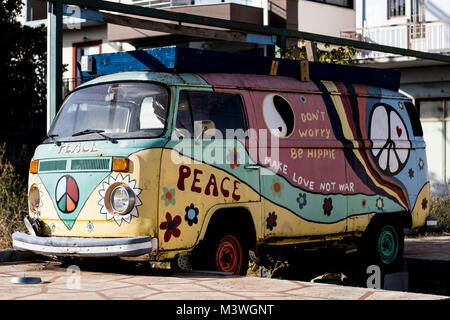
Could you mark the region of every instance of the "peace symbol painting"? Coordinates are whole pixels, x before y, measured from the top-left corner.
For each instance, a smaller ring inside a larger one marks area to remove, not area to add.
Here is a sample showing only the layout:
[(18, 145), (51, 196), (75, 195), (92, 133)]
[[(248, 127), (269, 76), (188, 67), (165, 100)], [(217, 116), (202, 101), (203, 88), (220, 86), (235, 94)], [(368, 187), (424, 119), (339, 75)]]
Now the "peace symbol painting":
[[(362, 215), (377, 212), (391, 212), (412, 211), (422, 190), (427, 186), (426, 170), (420, 171), (425, 166), (419, 159), (425, 159), (425, 149), (412, 146), (415, 139), (411, 122), (408, 112), (398, 100), (404, 99), (397, 93), (384, 89), (361, 85), (354, 85), (328, 81), (314, 81), (318, 91), (326, 93), (320, 95), (316, 94), (279, 93), (253, 92), (255, 103), (261, 105), (261, 109), (256, 109), (256, 116), (260, 127), (266, 127), (272, 135), (280, 138), (280, 147), (278, 156), (269, 155), (259, 159), (260, 163), (278, 177), (262, 175), (263, 194), (267, 194), (271, 202), (288, 209), (308, 221), (323, 223), (335, 223), (346, 219), (352, 215)], [(276, 228), (271, 227), (269, 231), (275, 234)], [(322, 208), (322, 214), (318, 214), (318, 208)]]
[(74, 178), (69, 175), (63, 175), (57, 183), (56, 188), (56, 197), (55, 197), (59, 210), (64, 213), (69, 213), (73, 212), (76, 208), (78, 203), (79, 197), (79, 191), (78, 186)]

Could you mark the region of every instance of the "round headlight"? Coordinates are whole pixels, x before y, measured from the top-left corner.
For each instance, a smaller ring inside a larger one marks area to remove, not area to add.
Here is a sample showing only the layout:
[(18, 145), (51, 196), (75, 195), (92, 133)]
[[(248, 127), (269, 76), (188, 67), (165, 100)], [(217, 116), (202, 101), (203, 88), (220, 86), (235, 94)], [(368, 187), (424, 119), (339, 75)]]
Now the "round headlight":
[(111, 193), (111, 206), (113, 210), (117, 213), (122, 215), (126, 214), (132, 210), (134, 206), (135, 202), (135, 195), (133, 191), (129, 188), (120, 184), (119, 186), (115, 187)]
[(29, 208), (32, 213), (36, 213), (39, 208), (40, 202), (40, 193), (38, 188), (36, 184), (32, 184), (34, 185), (31, 185), (28, 196), (29, 202)]

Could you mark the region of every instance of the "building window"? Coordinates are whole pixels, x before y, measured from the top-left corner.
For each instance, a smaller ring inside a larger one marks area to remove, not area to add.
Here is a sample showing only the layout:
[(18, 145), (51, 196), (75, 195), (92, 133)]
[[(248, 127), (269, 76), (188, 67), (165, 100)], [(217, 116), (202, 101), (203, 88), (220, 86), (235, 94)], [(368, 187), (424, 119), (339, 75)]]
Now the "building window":
[(388, 20), (389, 18), (400, 17), (405, 16), (405, 0), (388, 0)]
[(27, 0), (26, 3), (26, 20), (29, 21), (42, 20), (47, 18), (47, 2), (43, 1), (33, 0)]
[(102, 41), (101, 40), (97, 41), (93, 41), (80, 43), (74, 43), (72, 49), (72, 78), (66, 80), (67, 84), (72, 84), (72, 91), (76, 87), (83, 82), (81, 71), (81, 66), (80, 64), (82, 56), (87, 55), (99, 54), (102, 53)]
[(354, 7), (354, 1), (352, 0), (307, 0), (310, 1), (317, 2), (332, 5), (334, 5), (351, 9), (355, 8)]
[(426, 34), (426, 24), (424, 24), (425, 20), (425, 4), (424, 0), (411, 0), (411, 22), (413, 23), (409, 28), (410, 35), (410, 39), (421, 39), (425, 38)]
[(450, 184), (450, 100), (435, 99), (433, 100), (419, 100), (420, 114), (420, 118), (422, 123), (423, 133), (423, 137), (426, 143), (426, 149), (428, 165), (429, 176), (433, 189), (436, 184)]

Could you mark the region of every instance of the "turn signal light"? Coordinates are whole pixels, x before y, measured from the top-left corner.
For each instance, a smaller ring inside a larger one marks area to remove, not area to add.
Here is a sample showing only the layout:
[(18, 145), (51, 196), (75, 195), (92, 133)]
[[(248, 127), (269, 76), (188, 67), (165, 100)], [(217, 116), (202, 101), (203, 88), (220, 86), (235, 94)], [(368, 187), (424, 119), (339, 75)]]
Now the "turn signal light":
[(38, 169), (39, 161), (37, 160), (30, 162), (29, 173), (36, 174), (38, 173)]
[(129, 170), (129, 159), (127, 158), (114, 158), (113, 160), (113, 164), (112, 171), (119, 172), (128, 172)]

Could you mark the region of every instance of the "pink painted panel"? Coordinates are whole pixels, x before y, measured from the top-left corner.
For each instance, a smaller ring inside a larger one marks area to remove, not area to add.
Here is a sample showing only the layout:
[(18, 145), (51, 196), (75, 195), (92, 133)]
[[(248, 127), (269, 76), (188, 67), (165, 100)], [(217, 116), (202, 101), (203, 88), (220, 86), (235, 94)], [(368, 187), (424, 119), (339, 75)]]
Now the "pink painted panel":
[(273, 76), (242, 74), (222, 74), (219, 73), (215, 74), (200, 74), (208, 83), (214, 86), (219, 86), (240, 87), (260, 89), (283, 90), (319, 91), (316, 85), (312, 82), (303, 82), (291, 77)]

